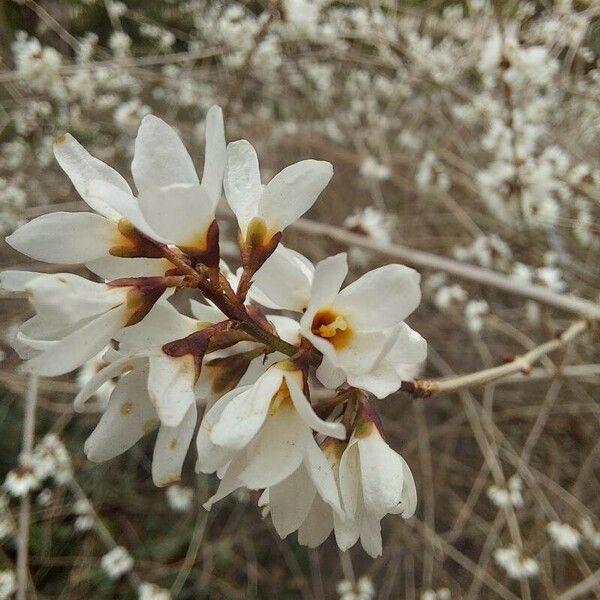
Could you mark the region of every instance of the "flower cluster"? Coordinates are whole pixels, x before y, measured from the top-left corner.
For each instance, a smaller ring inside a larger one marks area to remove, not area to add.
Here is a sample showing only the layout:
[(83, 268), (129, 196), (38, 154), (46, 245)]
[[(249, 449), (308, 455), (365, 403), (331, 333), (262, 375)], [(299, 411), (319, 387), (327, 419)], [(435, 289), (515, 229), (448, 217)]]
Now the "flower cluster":
[[(33, 219), (6, 238), (11, 246), (34, 259), (52, 263), (85, 265), (101, 282), (68, 273), (48, 274), (7, 270), (0, 276), (3, 289), (26, 293), (36, 313), (16, 333), (15, 344), (26, 370), (46, 377), (66, 374), (94, 358), (98, 367), (75, 398), (75, 408), (82, 409), (93, 395), (104, 413), (85, 445), (86, 457), (95, 462), (108, 460), (127, 450), (145, 435), (157, 429), (152, 466), (153, 481), (160, 487), (178, 481), (197, 424), (198, 406), (207, 406), (197, 434), (197, 471), (217, 474), (221, 483), (206, 508), (240, 488), (262, 491), (259, 502), (282, 538), (297, 530), (299, 541), (314, 548), (333, 531), (342, 550), (360, 541), (369, 555), (378, 556), (382, 550), (380, 520), (389, 513), (410, 517), (416, 509), (416, 488), (408, 465), (385, 441), (382, 424), (367, 395), (383, 398), (399, 389), (404, 371), (426, 359), (426, 342), (403, 321), (420, 303), (419, 273), (401, 264), (379, 267), (344, 287), (348, 270), (346, 254), (338, 254), (313, 265), (307, 258), (280, 243), (283, 230), (310, 209), (333, 175), (331, 163), (308, 159), (294, 163), (263, 184), (256, 151), (245, 139), (226, 144), (222, 110), (214, 105), (208, 112), (205, 126), (206, 148), (201, 179), (175, 130), (151, 114), (143, 119), (136, 138), (132, 169), (136, 193), (119, 173), (90, 154), (68, 133), (55, 140), (54, 155), (83, 199), (94, 212), (56, 212)], [(238, 223), (241, 267), (234, 274), (220, 257), (219, 227), (215, 216), (223, 191)], [(104, 570), (121, 573), (126, 565), (120, 557), (116, 566), (105, 556)], [(317, 403), (310, 395), (317, 385), (331, 392)], [(188, 309), (178, 310), (183, 290), (194, 296)]]

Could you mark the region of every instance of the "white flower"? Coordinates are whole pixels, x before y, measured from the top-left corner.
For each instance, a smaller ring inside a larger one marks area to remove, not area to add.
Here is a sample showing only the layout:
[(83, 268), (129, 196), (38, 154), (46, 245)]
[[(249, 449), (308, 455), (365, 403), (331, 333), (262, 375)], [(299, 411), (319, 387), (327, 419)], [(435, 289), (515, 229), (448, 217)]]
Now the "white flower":
[[(419, 285), (420, 275), (412, 269), (399, 265), (390, 265), (373, 270), (340, 291), (341, 286), (347, 274), (346, 254), (341, 254), (324, 260), (318, 264), (315, 271), (309, 304), (300, 322), (302, 335), (323, 353), (324, 359), (316, 374), (328, 388), (334, 380), (341, 383), (344, 375), (350, 385), (354, 385), (354, 377), (368, 373), (393, 345), (398, 334), (405, 326), (401, 323), (419, 304), (421, 296)], [(413, 349), (409, 347), (407, 351), (408, 363)], [(377, 310), (373, 310), (373, 303), (376, 298)]]
[(190, 511), (193, 507), (194, 491), (192, 488), (178, 485), (171, 485), (166, 490), (166, 495), (168, 503), (172, 510), (185, 513)]
[(72, 476), (72, 468), (70, 456), (65, 446), (55, 434), (47, 434), (34, 449), (31, 458), (31, 466), (37, 478), (41, 481), (49, 477), (53, 477), (58, 484), (66, 483)]
[[(324, 421), (316, 415), (303, 391), (304, 381), (303, 373), (289, 361), (273, 365), (251, 386), (234, 390), (217, 401), (205, 415), (198, 436), (198, 470), (208, 473), (218, 470), (222, 480), (218, 491), (204, 506), (208, 508), (217, 501), (243, 485), (251, 489), (269, 488), (274, 501), (280, 495), (288, 500), (298, 494), (309, 507), (316, 491), (340, 513), (339, 499), (331, 468), (314, 438), (312, 431), (342, 439), (346, 436), (343, 424)], [(289, 529), (285, 535), (294, 529), (282, 524), (280, 531)], [(283, 509), (287, 508), (285, 501), (280, 504)], [(282, 521), (288, 516), (283, 514)]]
[[(83, 364), (79, 370), (77, 376), (77, 383), (81, 389), (87, 384), (104, 368), (109, 364), (103, 359), (108, 347), (102, 350)], [(114, 382), (112, 379), (105, 382), (92, 394), (98, 399), (100, 406), (106, 406), (115, 386)]]
[[(205, 162), (203, 177), (200, 183), (191, 159), (176, 132), (159, 118), (149, 115), (144, 118), (138, 132), (132, 166), (133, 179), (139, 192), (136, 199), (125, 179), (110, 167), (92, 156), (69, 134), (57, 138), (54, 148), (56, 158), (81, 196), (97, 214), (82, 212), (77, 213), (57, 212), (39, 216), (16, 231), (6, 239), (17, 250), (37, 260), (54, 263), (71, 264), (88, 263), (88, 267), (100, 276), (111, 279), (130, 276), (161, 275), (174, 265), (160, 258), (140, 258), (153, 254), (141, 234), (159, 243), (169, 242), (197, 253), (206, 251), (208, 231), (214, 219), (214, 212), (221, 195), (222, 181), (225, 164), (225, 143), (222, 113), (220, 107), (214, 106), (207, 113)], [(122, 262), (126, 258), (137, 260)]]
[(227, 150), (227, 167), (224, 182), (226, 198), (236, 216), (243, 241), (266, 245), (273, 237), (299, 218), (312, 206), (333, 175), (332, 165), (328, 162), (312, 160), (304, 160), (287, 167), (279, 173), (264, 187), (261, 183), (258, 159), (255, 151), (251, 144), (245, 140), (229, 143)]
[(509, 478), (507, 487), (505, 488), (494, 485), (490, 486), (487, 491), (487, 494), (490, 500), (499, 508), (506, 507), (510, 505), (517, 507), (523, 506), (522, 487), (522, 481), (519, 476), (515, 474)]
[(155, 585), (155, 584), (143, 582), (138, 586), (138, 600), (171, 600), (171, 595), (170, 591)]
[(9, 501), (7, 495), (0, 491), (0, 541), (1, 541), (13, 534), (15, 530), (15, 527), (9, 507)]
[(108, 577), (115, 580), (132, 570), (134, 562), (132, 558), (124, 547), (118, 545), (102, 557), (101, 562), (101, 567)]
[(515, 545), (496, 549), (494, 553), (494, 557), (498, 565), (504, 568), (508, 576), (513, 579), (534, 578), (539, 574), (539, 564), (535, 559), (523, 555)]
[(12, 596), (17, 590), (17, 580), (16, 575), (13, 571), (9, 570), (2, 570), (0, 573), (0, 600), (6, 600)]
[(546, 526), (546, 530), (556, 546), (558, 547), (572, 552), (577, 549), (581, 541), (581, 533), (567, 523), (563, 523), (556, 521), (552, 521)]
[(89, 502), (84, 499), (79, 499), (74, 503), (73, 511), (77, 516), (74, 523), (75, 530), (79, 532), (83, 532), (91, 530), (93, 528), (95, 521), (93, 510)]
[(18, 497), (23, 496), (40, 487), (40, 482), (31, 467), (21, 466), (8, 472), (4, 482), (4, 488), (11, 496)]
[(478, 333), (483, 329), (484, 320), (481, 318), (489, 312), (489, 304), (484, 300), (470, 300), (465, 306), (464, 313), (468, 328), (474, 333)]
[(363, 576), (358, 579), (355, 584), (347, 580), (340, 581), (336, 586), (336, 590), (339, 596), (339, 600), (374, 600), (376, 591), (372, 581), (368, 576)]

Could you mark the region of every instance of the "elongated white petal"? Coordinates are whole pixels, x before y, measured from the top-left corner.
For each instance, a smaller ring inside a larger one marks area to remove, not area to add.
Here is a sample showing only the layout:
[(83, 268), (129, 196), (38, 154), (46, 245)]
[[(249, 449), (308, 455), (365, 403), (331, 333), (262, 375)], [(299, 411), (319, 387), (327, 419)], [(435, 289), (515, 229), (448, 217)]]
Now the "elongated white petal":
[(359, 330), (370, 331), (385, 329), (396, 325), (406, 318), (418, 305), (421, 298), (419, 273), (412, 269), (401, 265), (387, 265), (370, 271), (341, 291), (334, 303), (334, 308), (338, 309), (343, 314), (348, 315), (354, 327)]
[[(146, 359), (132, 356), (125, 356), (109, 364), (98, 372), (88, 381), (84, 385), (74, 399), (74, 407), (77, 412), (84, 408), (85, 404), (96, 392), (102, 385), (111, 379), (127, 371), (137, 369), (146, 363)], [(144, 381), (144, 387), (147, 382)]]
[(155, 188), (167, 186), (173, 184), (187, 184), (194, 185), (199, 183), (198, 177), (192, 161), (184, 145), (176, 131), (162, 120), (152, 115), (148, 115), (143, 118), (136, 138), (132, 170), (134, 181), (140, 197)]
[(95, 462), (102, 462), (110, 459), (124, 452), (134, 445), (142, 436), (155, 428), (158, 424), (156, 412), (149, 399), (146, 389), (146, 373), (144, 369), (137, 369), (120, 378), (109, 400), (107, 408), (95, 429), (85, 442), (84, 450), (88, 459)]
[(403, 468), (403, 485), (401, 503), (388, 511), (393, 514), (401, 514), (402, 517), (406, 519), (411, 518), (415, 514), (417, 506), (417, 494), (415, 482), (410, 468), (404, 459), (400, 456)]
[(213, 473), (230, 462), (235, 452), (231, 449), (214, 444), (211, 439), (211, 433), (214, 426), (219, 420), (226, 406), (230, 403), (232, 399), (250, 389), (248, 385), (242, 388), (237, 388), (226, 394), (216, 401), (210, 409), (205, 414), (199, 427), (197, 439), (197, 445), (198, 457), (196, 465), (197, 472), (208, 473)]
[(386, 358), (393, 366), (400, 365), (422, 363), (427, 357), (427, 342), (421, 335), (402, 322), (391, 334), (396, 338)]
[(333, 515), (331, 507), (327, 504), (317, 495), (314, 499), (308, 514), (305, 520), (298, 530), (298, 542), (311, 548), (315, 548), (324, 542), (330, 534), (333, 528)]
[(10, 292), (25, 292), (27, 284), (36, 278), (49, 276), (47, 274), (39, 273), (31, 271), (13, 270), (9, 270), (0, 272), (0, 289)]
[(333, 515), (335, 536), (338, 547), (344, 552), (356, 544), (360, 536), (360, 524), (358, 521), (347, 518), (344, 520), (334, 513)]
[(267, 319), (274, 325), (278, 336), (285, 341), (293, 345), (297, 345), (301, 342), (300, 333), (300, 326), (298, 322), (292, 318), (279, 315), (267, 315)]
[(43, 215), (32, 220), (19, 228), (11, 235), (6, 238), (7, 242), (18, 251), (34, 259), (50, 263), (74, 264), (86, 262), (108, 255), (110, 249), (116, 242), (118, 233), (115, 223), (99, 215), (84, 212), (78, 213), (56, 212)]
[(105, 347), (118, 330), (123, 326), (127, 314), (125, 306), (117, 306), (104, 314), (94, 319), (61, 340), (49, 350), (30, 360), (24, 365), (27, 371), (50, 377), (65, 374), (78, 367)]
[(192, 299), (190, 302), (190, 307), (192, 315), (200, 322), (217, 323), (226, 319), (226, 316), (216, 307), (202, 303)]
[(245, 467), (245, 460), (243, 456), (239, 456), (234, 459), (224, 471), (221, 482), (217, 491), (203, 506), (207, 511), (211, 509), (213, 504), (222, 499), (237, 489), (244, 486), (244, 483), (238, 477)]
[(87, 188), (88, 196), (95, 201), (104, 203), (112, 208), (120, 217), (125, 219), (129, 222), (139, 231), (153, 240), (162, 243), (168, 243), (168, 240), (162, 237), (149, 226), (142, 213), (137, 199), (131, 194), (122, 190), (111, 184), (100, 180), (93, 180)]
[(197, 247), (203, 250), (207, 231), (214, 219), (214, 208), (212, 202), (204, 188), (199, 184), (181, 184), (177, 183), (169, 186), (151, 188), (144, 191), (139, 197), (139, 205), (144, 218), (153, 231), (157, 232), (162, 238), (167, 239), (175, 245)]
[(295, 251), (286, 248), (280, 244), (255, 275), (253, 284), (251, 288), (251, 296), (258, 290), (272, 302), (274, 308), (282, 308), (299, 312), (304, 311), (308, 305), (310, 296), (314, 269), (313, 265), (308, 266), (304, 257)]
[(354, 373), (362, 373), (370, 371), (375, 363), (381, 356), (387, 342), (386, 337), (379, 332), (355, 332), (352, 336), (350, 344), (346, 347), (335, 352), (335, 364), (344, 370), (347, 374)]
[(404, 470), (402, 458), (389, 447), (378, 432), (374, 430), (370, 435), (359, 439), (357, 444), (360, 457), (360, 470), (364, 502), (366, 510), (380, 519), (401, 501), (404, 478)]
[(381, 360), (377, 362), (369, 372), (365, 373), (348, 373), (347, 380), (349, 385), (370, 392), (380, 399), (385, 398), (399, 389), (402, 380), (397, 371), (390, 362)]
[(156, 486), (163, 487), (180, 480), (183, 463), (187, 454), (194, 433), (197, 417), (197, 410), (196, 405), (192, 404), (177, 427), (171, 427), (161, 424), (155, 444), (152, 465), (152, 478)]
[(259, 202), (258, 214), (266, 220), (272, 232), (281, 231), (294, 222), (310, 209), (333, 175), (333, 166), (326, 161), (304, 160), (287, 167), (277, 174), (267, 185)]
[(326, 457), (319, 447), (315, 440), (311, 438), (308, 442), (304, 461), (305, 467), (321, 498), (335, 510), (338, 514), (343, 515), (338, 490), (333, 471)]
[(239, 477), (249, 489), (260, 489), (273, 486), (282, 481), (297, 469), (302, 461), (308, 440), (313, 436), (294, 410), (279, 409), (274, 415), (269, 417), (259, 434), (247, 451), (248, 455), (248, 464)]
[(293, 474), (281, 482), (269, 488), (269, 500), (270, 512), (275, 529), (282, 539), (299, 528), (306, 518), (314, 499), (316, 490), (304, 466), (300, 466)]
[(118, 220), (120, 214), (99, 198), (91, 197), (88, 192), (88, 185), (95, 180), (100, 180), (112, 185), (123, 192), (131, 194), (131, 190), (125, 179), (113, 169), (87, 152), (69, 133), (57, 139), (54, 144), (54, 154), (59, 164), (68, 176), (79, 194), (90, 207), (101, 215), (113, 220)]
[(357, 511), (359, 507), (359, 499), (361, 483), (361, 474), (359, 460), (359, 454), (356, 440), (351, 440), (341, 457), (339, 469), (339, 480), (340, 490), (343, 508), (347, 519), (355, 519), (357, 516)]
[(211, 438), (213, 443), (233, 449), (240, 449), (246, 446), (258, 432), (265, 422), (271, 401), (281, 384), (283, 377), (282, 372), (278, 369), (271, 368), (246, 392), (235, 397), (231, 401), (224, 409), (219, 420), (212, 429)]
[(212, 203), (213, 209), (215, 209), (221, 197), (223, 185), (223, 180), (227, 159), (223, 115), (221, 108), (214, 104), (208, 111), (206, 116), (205, 137), (205, 156), (202, 180), (202, 186), (206, 191)]
[(335, 389), (344, 383), (346, 379), (344, 371), (338, 367), (335, 366), (327, 356), (324, 356), (322, 361), (316, 371), (316, 375), (319, 381), (328, 389)]
[(308, 308), (301, 320), (302, 331), (310, 333), (313, 318), (317, 310), (330, 306), (336, 297), (345, 278), (348, 270), (347, 261), (347, 257), (345, 253), (341, 253), (327, 258), (317, 264), (315, 269)]
[(106, 257), (97, 259), (87, 263), (86, 266), (92, 273), (107, 281), (123, 278), (134, 277), (140, 277), (163, 276), (167, 270), (171, 269), (175, 266), (165, 259), (155, 258), (124, 258), (113, 256)]
[(345, 427), (340, 423), (336, 423), (325, 421), (318, 417), (303, 392), (296, 378), (292, 374), (286, 373), (285, 377), (292, 400), (295, 408), (305, 425), (317, 432), (327, 436), (339, 439), (345, 439), (346, 435)]
[(229, 143), (227, 147), (227, 164), (224, 181), (224, 187), (227, 200), (237, 219), (240, 230), (244, 235), (249, 222), (258, 213), (258, 205), (262, 192), (258, 159), (255, 151), (251, 144), (245, 140)]
[(360, 537), (361, 543), (365, 551), (373, 558), (378, 558), (382, 553), (382, 543), (380, 519), (370, 514), (364, 514), (360, 524)]
[(177, 427), (181, 422), (191, 406), (195, 404), (194, 384), (195, 380), (195, 369), (193, 358), (188, 355), (176, 358), (165, 355), (150, 356), (150, 369), (148, 381), (148, 388), (151, 399), (156, 407), (161, 423), (169, 427)]

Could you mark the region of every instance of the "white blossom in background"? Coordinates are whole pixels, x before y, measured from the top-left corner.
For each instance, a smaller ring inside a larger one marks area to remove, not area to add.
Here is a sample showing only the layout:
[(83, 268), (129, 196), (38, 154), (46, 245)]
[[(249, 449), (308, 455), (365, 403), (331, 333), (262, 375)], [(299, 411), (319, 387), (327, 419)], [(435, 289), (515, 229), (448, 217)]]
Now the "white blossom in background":
[(13, 596), (17, 591), (17, 578), (15, 572), (11, 570), (0, 570), (0, 600), (7, 600)]
[(586, 540), (590, 543), (592, 547), (596, 549), (600, 549), (600, 529), (597, 528), (589, 517), (583, 517), (579, 524), (580, 530)]
[(142, 582), (138, 588), (138, 600), (171, 600), (172, 596), (169, 590), (162, 588), (152, 583)]
[(336, 589), (340, 600), (373, 600), (376, 595), (375, 587), (371, 579), (367, 576), (362, 576), (354, 583), (347, 580), (343, 580), (337, 583)]
[(468, 329), (474, 333), (478, 333), (483, 329), (484, 323), (484, 319), (483, 317), (489, 313), (490, 308), (487, 302), (483, 300), (471, 300), (465, 305), (464, 314)]
[(126, 549), (121, 546), (117, 546), (101, 557), (101, 567), (105, 574), (112, 580), (116, 580), (132, 570), (134, 563), (133, 559), (129, 554)]
[[(108, 365), (104, 359), (104, 356), (109, 348), (105, 348), (96, 355), (84, 363), (77, 373), (77, 383), (81, 389), (91, 381), (96, 374)], [(101, 406), (106, 406), (115, 387), (115, 381), (109, 380), (102, 384), (94, 393), (94, 397), (100, 402)]]
[(487, 490), (488, 498), (499, 508), (504, 508), (511, 505), (516, 508), (522, 507), (524, 502), (522, 494), (523, 486), (521, 478), (515, 474), (508, 479), (506, 487), (501, 487), (494, 485), (490, 486)]
[(576, 550), (579, 546), (583, 535), (576, 529), (567, 523), (562, 523), (558, 521), (551, 521), (546, 527), (547, 532), (556, 547), (572, 552)]
[(430, 589), (423, 591), (420, 597), (420, 600), (451, 600), (452, 596), (449, 588), (444, 587), (437, 589)]
[(177, 512), (187, 513), (193, 508), (194, 492), (193, 488), (177, 485), (175, 484), (167, 488), (165, 493), (166, 495), (167, 501), (171, 509)]
[(3, 485), (7, 493), (14, 497), (21, 497), (30, 493), (40, 487), (40, 482), (33, 469), (24, 465), (23, 465), (8, 472)]
[(513, 579), (536, 578), (539, 573), (539, 564), (536, 559), (523, 555), (516, 546), (512, 545), (507, 547), (497, 548), (494, 552), (494, 558), (497, 564), (503, 568), (509, 577)]
[(359, 169), (361, 176), (368, 180), (383, 181), (390, 179), (391, 175), (391, 170), (388, 166), (381, 164), (373, 156), (367, 156), (362, 162)]
[(85, 532), (93, 529), (95, 522), (94, 512), (91, 505), (87, 499), (79, 499), (74, 503), (73, 512), (76, 516), (74, 524), (75, 530), (79, 532)]
[(9, 506), (9, 500), (5, 492), (0, 492), (0, 542), (13, 534), (15, 530), (15, 526)]

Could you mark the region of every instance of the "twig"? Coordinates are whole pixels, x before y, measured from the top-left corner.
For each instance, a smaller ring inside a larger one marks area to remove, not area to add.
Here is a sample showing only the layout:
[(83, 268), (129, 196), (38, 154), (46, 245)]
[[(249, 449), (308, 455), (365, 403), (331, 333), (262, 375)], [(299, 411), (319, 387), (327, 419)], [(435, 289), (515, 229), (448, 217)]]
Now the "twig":
[[(19, 527), (17, 543), (17, 577), (18, 581), (17, 600), (25, 600), (29, 597), (28, 590), (29, 575), (28, 570), (28, 554), (31, 516), (31, 505), (28, 491), (21, 497), (19, 519)], [(26, 392), (26, 401), (22, 443), (22, 451), (20, 460), (23, 465), (27, 465), (30, 461), (33, 448), (35, 429), (35, 415), (38, 391), (38, 379), (37, 375), (30, 375)]]

